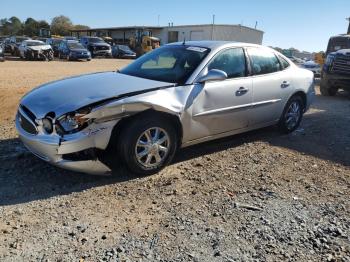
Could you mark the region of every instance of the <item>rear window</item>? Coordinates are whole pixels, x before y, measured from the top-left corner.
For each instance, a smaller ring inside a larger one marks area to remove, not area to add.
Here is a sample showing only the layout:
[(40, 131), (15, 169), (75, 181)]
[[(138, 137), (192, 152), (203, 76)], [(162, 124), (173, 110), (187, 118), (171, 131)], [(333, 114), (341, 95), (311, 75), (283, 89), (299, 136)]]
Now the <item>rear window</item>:
[(247, 49), (249, 57), (250, 57), (252, 70), (254, 75), (260, 75), (272, 73), (276, 72), (281, 70), (281, 66), (279, 61), (275, 54), (271, 51), (264, 49), (256, 47), (251, 47)]
[(288, 61), (281, 56), (279, 56), (280, 61), (283, 69), (285, 69), (289, 67), (290, 65)]

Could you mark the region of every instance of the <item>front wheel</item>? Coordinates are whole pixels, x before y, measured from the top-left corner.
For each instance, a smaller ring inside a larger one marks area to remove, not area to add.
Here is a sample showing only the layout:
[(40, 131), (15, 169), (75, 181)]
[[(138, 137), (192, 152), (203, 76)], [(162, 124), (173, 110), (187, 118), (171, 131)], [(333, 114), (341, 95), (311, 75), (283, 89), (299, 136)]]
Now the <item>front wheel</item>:
[(173, 125), (167, 118), (161, 117), (155, 117), (151, 118), (145, 117), (139, 117), (126, 126), (122, 131), (120, 136), (118, 145), (119, 149), (119, 155), (125, 163), (129, 170), (139, 175), (150, 175), (156, 173), (166, 166), (174, 157), (178, 144), (178, 135)]
[(290, 98), (285, 107), (282, 115), (279, 122), (279, 129), (284, 133), (290, 133), (297, 129), (299, 126), (302, 119), (303, 114), (305, 106), (303, 100), (300, 96), (294, 96)]
[(337, 88), (327, 85), (329, 84), (321, 83), (320, 86), (320, 93), (324, 96), (335, 96), (338, 90)]

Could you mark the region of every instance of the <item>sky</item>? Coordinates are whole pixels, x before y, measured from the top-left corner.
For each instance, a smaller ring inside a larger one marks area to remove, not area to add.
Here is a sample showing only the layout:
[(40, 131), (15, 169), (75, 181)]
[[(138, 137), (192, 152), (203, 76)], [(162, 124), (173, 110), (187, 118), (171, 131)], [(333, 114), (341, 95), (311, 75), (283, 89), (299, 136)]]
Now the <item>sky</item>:
[(348, 24), (345, 18), (350, 16), (350, 0), (175, 0), (171, 1), (161, 0), (142, 1), (138, 0), (129, 1), (125, 0), (61, 0), (57, 1), (43, 0), (18, 0), (14, 1), (0, 0), (0, 18), (9, 18), (14, 15), (24, 21), (28, 16), (38, 20), (45, 19), (50, 23), (54, 16), (63, 15), (70, 17), (74, 24), (85, 24), (92, 28), (120, 26), (147, 25), (158, 25), (158, 18), (160, 26), (166, 26), (170, 21), (175, 25), (212, 23), (212, 16), (215, 15), (215, 24), (242, 24), (246, 26), (254, 27), (257, 20), (257, 28), (265, 32), (263, 40), (263, 45), (285, 48), (294, 47), (298, 49), (312, 52), (325, 50), (330, 36), (342, 33), (346, 33)]

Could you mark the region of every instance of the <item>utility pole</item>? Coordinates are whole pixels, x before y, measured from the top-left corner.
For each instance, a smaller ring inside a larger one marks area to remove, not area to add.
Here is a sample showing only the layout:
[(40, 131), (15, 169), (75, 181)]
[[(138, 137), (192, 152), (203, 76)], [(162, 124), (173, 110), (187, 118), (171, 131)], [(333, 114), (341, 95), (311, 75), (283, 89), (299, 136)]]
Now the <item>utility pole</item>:
[(215, 14), (213, 14), (212, 21), (212, 30), (211, 35), (211, 39), (212, 41), (214, 36), (214, 32), (215, 18)]

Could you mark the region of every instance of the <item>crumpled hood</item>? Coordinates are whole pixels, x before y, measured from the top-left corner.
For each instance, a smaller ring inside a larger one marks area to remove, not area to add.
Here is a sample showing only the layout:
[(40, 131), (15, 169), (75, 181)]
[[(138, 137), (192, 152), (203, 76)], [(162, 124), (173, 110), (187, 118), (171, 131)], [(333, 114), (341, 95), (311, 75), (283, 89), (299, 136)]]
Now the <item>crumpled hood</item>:
[(56, 116), (60, 116), (63, 114), (67, 113), (96, 102), (110, 98), (121, 96), (130, 93), (146, 91), (162, 87), (171, 86), (175, 84), (151, 80), (136, 77), (114, 72), (100, 72), (102, 73), (97, 73), (82, 75), (48, 83), (34, 89), (23, 97), (20, 103), (29, 109), (38, 118), (43, 118), (48, 112), (55, 112)]
[(35, 51), (46, 50), (51, 49), (51, 46), (49, 45), (43, 45), (41, 46), (28, 46), (28, 49), (35, 50)]

